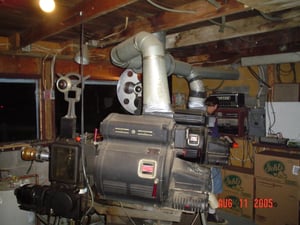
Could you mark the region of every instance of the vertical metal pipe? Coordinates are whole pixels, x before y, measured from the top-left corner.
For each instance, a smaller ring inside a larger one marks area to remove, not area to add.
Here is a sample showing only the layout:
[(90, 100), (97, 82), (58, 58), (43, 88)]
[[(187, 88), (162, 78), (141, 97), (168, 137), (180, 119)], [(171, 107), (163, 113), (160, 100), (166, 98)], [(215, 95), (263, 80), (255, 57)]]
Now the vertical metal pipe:
[(132, 59), (138, 59), (139, 55), (142, 55), (143, 73), (143, 114), (148, 114), (159, 113), (168, 114), (173, 113), (171, 106), (165, 61), (165, 56), (163, 44), (152, 34), (145, 32), (141, 32), (130, 38), (113, 48), (111, 52), (111, 58), (113, 64), (123, 68), (132, 68), (132, 66), (137, 67), (137, 64)]
[(227, 71), (211, 68), (195, 67), (187, 63), (175, 60), (170, 54), (165, 54), (165, 50), (164, 46), (165, 42), (165, 36), (164, 32), (159, 32), (152, 34), (145, 32), (141, 32), (121, 43), (112, 49), (111, 54), (112, 63), (117, 66), (124, 68), (130, 68), (137, 72), (143, 71), (143, 113), (167, 113), (172, 112), (170, 100), (167, 76), (173, 74), (185, 78), (189, 83), (190, 94), (188, 104), (189, 108), (200, 108), (204, 107), (204, 103), (206, 96), (205, 90), (202, 79), (225, 79), (227, 80), (238, 79), (239, 76), (238, 71)]

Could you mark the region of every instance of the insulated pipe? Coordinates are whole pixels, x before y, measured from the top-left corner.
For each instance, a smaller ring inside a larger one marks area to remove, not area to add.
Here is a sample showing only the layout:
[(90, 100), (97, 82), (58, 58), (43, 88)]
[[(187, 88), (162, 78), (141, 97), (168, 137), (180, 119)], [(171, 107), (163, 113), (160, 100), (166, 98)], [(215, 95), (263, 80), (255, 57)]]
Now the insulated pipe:
[(168, 75), (173, 74), (177, 75), (177, 76), (185, 78), (189, 84), (189, 88), (190, 94), (189, 92), (188, 108), (197, 109), (205, 109), (205, 103), (206, 93), (205, 88), (203, 84), (202, 79), (217, 79), (230, 80), (234, 80), (238, 79), (239, 75), (238, 71), (231, 71), (219, 70), (214, 68), (196, 67), (184, 62), (178, 61), (173, 59), (172, 55), (166, 55), (166, 63), (167, 71)]
[(197, 79), (189, 81), (189, 89), (190, 89), (188, 101), (188, 108), (193, 109), (201, 109), (205, 110), (205, 104), (204, 104), (206, 97), (206, 93), (202, 80), (201, 81), (198, 77)]
[[(142, 59), (143, 61), (142, 56), (140, 53), (139, 55), (133, 58), (128, 61), (128, 65), (130, 65), (130, 69), (137, 73), (142, 73), (142, 64), (143, 66)], [(162, 45), (165, 50), (166, 40), (166, 32), (162, 31), (160, 32), (152, 33), (162, 44)], [(168, 59), (170, 55), (164, 55), (166, 56), (166, 60)]]
[[(168, 114), (173, 112), (171, 106), (165, 61), (165, 57), (164, 48), (161, 42), (152, 34), (145, 32), (141, 32), (126, 40), (113, 48), (111, 52), (111, 60), (114, 65), (124, 68), (138, 68), (139, 64), (143, 64), (143, 114), (164, 113)], [(138, 61), (142, 55), (142, 63)]]
[(205, 107), (204, 103), (206, 96), (206, 92), (203, 83), (199, 74), (194, 73), (193, 66), (187, 63), (175, 60), (170, 55), (169, 60), (166, 60), (168, 70), (167, 71), (169, 75), (172, 74), (185, 78), (189, 84), (189, 91), (188, 108), (193, 109), (203, 109), (204, 111)]
[[(169, 54), (164, 54), (164, 33), (151, 34), (146, 32), (141, 32), (112, 49), (111, 56), (114, 65), (124, 68), (130, 68), (139, 73), (143, 71), (144, 76), (143, 85), (143, 93), (144, 106), (143, 112), (148, 113), (152, 113), (156, 111), (163, 112), (171, 112), (170, 105), (170, 98), (168, 93), (168, 86), (167, 79), (163, 77), (164, 73), (167, 77), (172, 74), (185, 78), (189, 84), (189, 90), (190, 88), (188, 107), (191, 108), (204, 108), (204, 103), (206, 96), (206, 92), (203, 84), (202, 79), (211, 79), (234, 80), (238, 79), (239, 75), (238, 71), (226, 71), (213, 68), (196, 67), (184, 62), (176, 60)], [(162, 104), (156, 104), (160, 102)]]

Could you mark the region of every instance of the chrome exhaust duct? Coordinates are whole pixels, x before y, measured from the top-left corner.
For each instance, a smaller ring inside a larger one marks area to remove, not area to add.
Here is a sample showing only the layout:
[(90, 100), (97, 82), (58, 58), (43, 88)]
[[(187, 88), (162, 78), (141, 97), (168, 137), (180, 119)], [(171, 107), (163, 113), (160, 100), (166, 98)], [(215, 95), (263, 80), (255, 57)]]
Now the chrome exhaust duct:
[(206, 96), (206, 92), (203, 84), (202, 79), (236, 80), (240, 77), (238, 71), (232, 70), (227, 71), (219, 69), (192, 66), (191, 64), (176, 60), (169, 54), (165, 54), (164, 46), (165, 44), (165, 36), (164, 32), (160, 32), (152, 34), (145, 32), (141, 32), (121, 43), (112, 49), (111, 55), (112, 63), (117, 66), (124, 68), (129, 68), (138, 73), (143, 72), (143, 114), (152, 114), (157, 112), (162, 113), (172, 113), (167, 78), (170, 74), (185, 78), (189, 84), (190, 93), (189, 95), (188, 108), (204, 109), (204, 103)]
[(177, 75), (176, 76), (185, 78), (189, 84), (189, 91), (188, 108), (193, 109), (201, 109), (205, 110), (205, 106), (204, 102), (206, 97), (206, 92), (203, 83), (201, 79), (201, 74), (199, 74), (195, 73), (194, 68), (193, 66), (187, 63), (176, 60), (174, 60), (172, 56), (168, 56), (168, 60), (166, 60), (168, 71), (167, 69), (168, 75), (173, 74)]
[(186, 79), (189, 84), (189, 88), (190, 94), (189, 92), (188, 108), (193, 109), (201, 109), (205, 110), (205, 106), (204, 102), (206, 97), (206, 91), (202, 81), (202, 79), (214, 79), (231, 80), (235, 80), (239, 78), (239, 74), (238, 71), (230, 70), (227, 71), (214, 68), (210, 68), (200, 67), (193, 66), (187, 63), (176, 60), (175, 61), (171, 55), (166, 55), (167, 71), (168, 75), (174, 74), (178, 76), (178, 77), (182, 77)]
[[(154, 114), (158, 113), (167, 114), (174, 114), (171, 106), (165, 61), (164, 45), (154, 35), (146, 32), (141, 32), (121, 43), (112, 49), (111, 54), (111, 60), (114, 65), (124, 68), (134, 68), (138, 69), (140, 63), (142, 64), (143, 76), (143, 114)], [(139, 62), (141, 55), (142, 57), (142, 63)]]

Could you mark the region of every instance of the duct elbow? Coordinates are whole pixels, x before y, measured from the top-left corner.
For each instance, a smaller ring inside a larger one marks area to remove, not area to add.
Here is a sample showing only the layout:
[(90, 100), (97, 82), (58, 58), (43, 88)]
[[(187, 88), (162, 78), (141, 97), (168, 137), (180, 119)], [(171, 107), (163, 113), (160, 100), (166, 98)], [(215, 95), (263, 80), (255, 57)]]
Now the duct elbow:
[(111, 62), (116, 66), (123, 68), (130, 68), (137, 72), (142, 70), (143, 58), (147, 57), (156, 56), (164, 56), (164, 49), (161, 42), (153, 35), (150, 33), (143, 31), (128, 39), (116, 46), (111, 50)]
[[(124, 68), (132, 68), (131, 64), (134, 64), (136, 68), (137, 67), (142, 65), (142, 60), (140, 60), (141, 51), (142, 50), (138, 48), (136, 40), (137, 35), (136, 35), (132, 37), (119, 44), (113, 48), (112, 48), (110, 56), (112, 64), (119, 67)], [(139, 64), (141, 65), (136, 65)]]
[(199, 78), (194, 80), (189, 81), (189, 86), (190, 90), (188, 104), (188, 108), (193, 109), (200, 109), (204, 110), (205, 108), (205, 103), (206, 93), (205, 88), (202, 81)]
[(171, 107), (167, 77), (165, 58), (165, 52), (163, 44), (157, 37), (150, 33), (146, 32), (141, 32), (126, 40), (113, 48), (111, 52), (111, 60), (113, 64), (122, 68), (128, 68), (132, 69), (136, 72), (143, 72), (143, 114), (166, 113), (168, 114), (173, 113)]
[(134, 39), (134, 44), (135, 48), (142, 52), (143, 58), (151, 56), (164, 56), (165, 55), (164, 48), (161, 42), (157, 37), (150, 33), (146, 32), (141, 32), (137, 34)]
[(171, 106), (167, 76), (165, 57), (165, 53), (163, 45), (159, 39), (155, 36), (146, 32), (141, 32), (136, 35), (135, 43), (135, 47), (141, 50), (143, 59), (143, 102), (144, 106), (143, 111), (144, 114), (151, 114), (155, 113), (164, 114), (172, 114), (173, 112)]

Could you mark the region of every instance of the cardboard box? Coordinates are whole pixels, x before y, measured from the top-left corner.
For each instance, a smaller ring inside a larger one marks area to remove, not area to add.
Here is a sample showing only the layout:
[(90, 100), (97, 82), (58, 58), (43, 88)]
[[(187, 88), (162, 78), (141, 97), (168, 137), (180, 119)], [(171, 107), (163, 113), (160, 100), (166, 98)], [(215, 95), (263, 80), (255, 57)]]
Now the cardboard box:
[(267, 180), (271, 182), (275, 182), (289, 185), (300, 186), (300, 155), (277, 152), (269, 151), (263, 151), (265, 152), (255, 154), (255, 169), (254, 173), (255, 177), (260, 178)]
[(228, 190), (225, 190), (220, 194), (218, 199), (219, 203), (219, 209), (225, 211), (234, 215), (240, 216), (251, 219), (251, 220), (255, 218), (254, 217), (253, 198), (248, 198), (242, 195), (241, 196), (241, 192), (236, 192)]
[(267, 181), (262, 178), (256, 178), (256, 189), (255, 198), (253, 204), (255, 211), (255, 220), (256, 224), (261, 225), (299, 225), (300, 218), (299, 217), (299, 200), (298, 196), (300, 191), (298, 187), (291, 185), (287, 185), (282, 183), (278, 183)]
[(222, 170), (223, 187), (223, 191), (218, 198), (219, 202), (219, 208), (225, 211), (233, 214), (238, 216), (242, 216), (250, 219), (254, 219), (253, 213), (254, 213), (253, 209), (254, 187), (254, 179), (253, 170), (247, 168), (235, 167), (229, 166), (231, 167), (224, 167)]
[(252, 169), (237, 167), (224, 167), (222, 170), (223, 187), (223, 191), (235, 192), (236, 193), (241, 197), (249, 198), (253, 198), (254, 196), (254, 178), (253, 171)]

